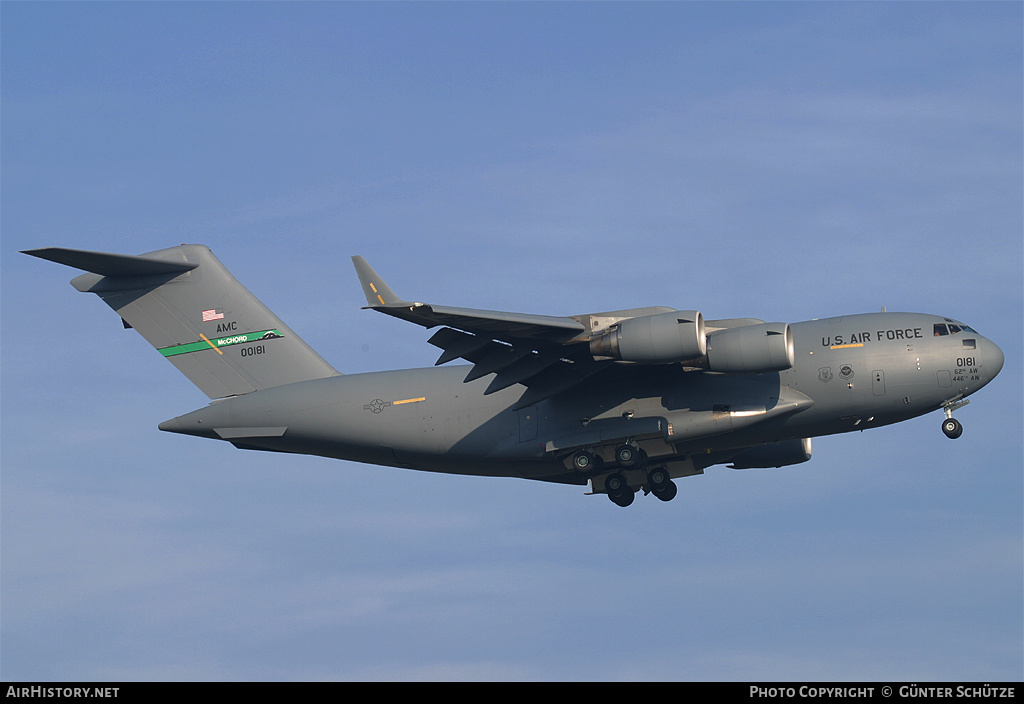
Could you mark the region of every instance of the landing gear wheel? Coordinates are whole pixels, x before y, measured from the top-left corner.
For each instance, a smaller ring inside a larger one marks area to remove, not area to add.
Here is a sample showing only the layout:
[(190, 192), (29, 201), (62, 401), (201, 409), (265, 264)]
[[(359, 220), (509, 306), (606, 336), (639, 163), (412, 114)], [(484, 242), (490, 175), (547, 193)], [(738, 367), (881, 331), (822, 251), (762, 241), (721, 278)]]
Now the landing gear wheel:
[(959, 438), (963, 432), (963, 427), (961, 423), (955, 419), (950, 417), (944, 420), (942, 424), (942, 430), (946, 437), (953, 439)]
[(587, 450), (578, 450), (572, 457), (571, 462), (574, 470), (581, 473), (588, 473), (595, 469), (599, 459), (591, 452)]
[(652, 491), (656, 493), (664, 488), (668, 485), (672, 484), (670, 475), (666, 467), (654, 467), (648, 471), (648, 482)]
[(627, 493), (631, 493), (629, 488), (628, 483), (623, 475), (619, 473), (613, 473), (606, 478), (604, 483), (605, 489), (609, 496), (614, 499)]
[(621, 507), (626, 507), (632, 504), (635, 498), (635, 493), (631, 490), (627, 490), (625, 493), (617, 496), (609, 496), (610, 500), (617, 505)]
[(671, 501), (677, 495), (677, 486), (670, 480), (665, 486), (659, 489), (653, 489), (652, 492), (656, 497), (662, 501)]
[(647, 476), (649, 485), (653, 494), (659, 499), (663, 501), (669, 501), (675, 497), (677, 492), (677, 487), (671, 479), (671, 476), (667, 468), (662, 466), (650, 469)]
[(616, 472), (606, 477), (604, 484), (606, 492), (612, 502), (622, 507), (626, 507), (633, 503), (635, 497), (635, 493), (630, 487), (625, 477), (620, 473)]
[(641, 465), (645, 458), (644, 452), (632, 444), (623, 444), (616, 448), (615, 453), (615, 461), (622, 467), (626, 469), (630, 469)]

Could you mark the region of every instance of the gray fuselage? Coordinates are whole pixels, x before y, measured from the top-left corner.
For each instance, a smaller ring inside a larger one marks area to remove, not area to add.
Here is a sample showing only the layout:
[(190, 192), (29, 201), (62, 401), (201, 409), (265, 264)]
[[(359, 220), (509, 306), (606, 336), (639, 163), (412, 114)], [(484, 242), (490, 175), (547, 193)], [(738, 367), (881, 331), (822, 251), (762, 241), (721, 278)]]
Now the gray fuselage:
[(700, 456), (698, 467), (729, 461), (740, 448), (877, 427), (928, 413), (972, 394), (994, 378), (1003, 365), (1003, 354), (995, 344), (960, 323), (939, 316), (908, 313), (874, 313), (792, 323), (796, 362), (790, 369), (778, 373), (726, 374), (674, 365), (615, 364), (585, 383), (524, 409), (512, 410), (524, 391), (519, 385), (486, 395), (487, 378), (465, 382), (467, 366), (441, 367), (344, 375), (287, 384), (223, 400), (161, 424), (162, 430), (227, 440), (239, 447), (318, 455), (368, 463), (450, 473), (533, 478), (574, 483), (586, 482), (566, 465), (567, 455), (586, 446), (600, 453), (625, 440), (638, 444), (651, 460), (669, 464)]

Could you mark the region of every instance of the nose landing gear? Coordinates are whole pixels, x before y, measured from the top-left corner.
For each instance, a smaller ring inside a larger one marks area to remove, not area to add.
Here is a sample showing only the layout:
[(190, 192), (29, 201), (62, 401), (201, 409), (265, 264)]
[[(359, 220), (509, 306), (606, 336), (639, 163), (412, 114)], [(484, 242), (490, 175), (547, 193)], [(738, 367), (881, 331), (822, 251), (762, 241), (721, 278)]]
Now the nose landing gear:
[(942, 430), (946, 437), (953, 439), (959, 438), (963, 432), (963, 427), (961, 423), (952, 417), (949, 417), (942, 422)]
[(964, 399), (957, 397), (942, 404), (942, 408), (945, 414), (945, 418), (942, 423), (942, 431), (949, 439), (957, 439), (963, 434), (963, 427), (961, 423), (952, 417), (952, 412), (970, 403), (969, 399)]

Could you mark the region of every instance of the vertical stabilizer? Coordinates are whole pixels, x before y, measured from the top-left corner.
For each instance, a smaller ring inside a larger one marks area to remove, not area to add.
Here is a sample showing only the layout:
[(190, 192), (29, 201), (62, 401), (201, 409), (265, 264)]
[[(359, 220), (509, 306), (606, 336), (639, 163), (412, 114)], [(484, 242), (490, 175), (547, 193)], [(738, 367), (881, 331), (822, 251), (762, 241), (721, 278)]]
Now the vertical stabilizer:
[(27, 254), (88, 271), (70, 282), (78, 291), (97, 293), (123, 320), (126, 326), (135, 329), (210, 398), (233, 396), (294, 382), (339, 375), (333, 368), (233, 277), (206, 245), (184, 245), (136, 256), (56, 248), (29, 250)]

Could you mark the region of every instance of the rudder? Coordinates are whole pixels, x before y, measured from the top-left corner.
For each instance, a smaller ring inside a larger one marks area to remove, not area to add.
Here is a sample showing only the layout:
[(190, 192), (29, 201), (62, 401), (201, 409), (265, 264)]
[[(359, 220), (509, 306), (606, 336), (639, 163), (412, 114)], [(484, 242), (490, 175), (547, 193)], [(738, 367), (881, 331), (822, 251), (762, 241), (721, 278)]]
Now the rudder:
[(211, 399), (233, 396), (300, 381), (339, 375), (334, 369), (239, 282), (204, 245), (183, 245), (136, 256), (56, 248), (30, 250), (23, 252), (90, 272), (72, 279), (72, 285), (80, 291), (95, 293), (120, 315), (126, 326), (134, 328)]

